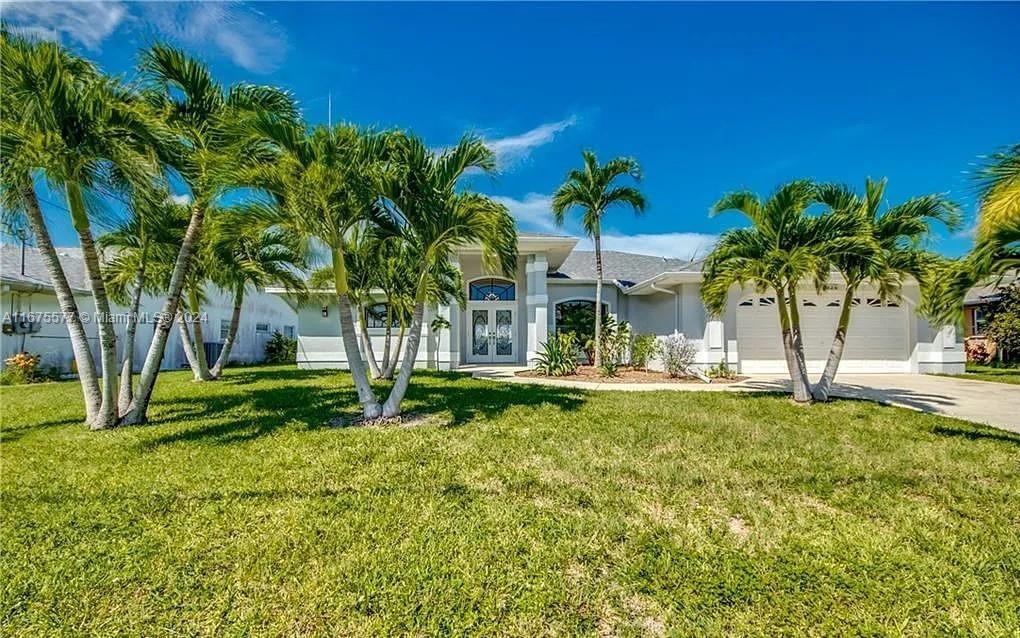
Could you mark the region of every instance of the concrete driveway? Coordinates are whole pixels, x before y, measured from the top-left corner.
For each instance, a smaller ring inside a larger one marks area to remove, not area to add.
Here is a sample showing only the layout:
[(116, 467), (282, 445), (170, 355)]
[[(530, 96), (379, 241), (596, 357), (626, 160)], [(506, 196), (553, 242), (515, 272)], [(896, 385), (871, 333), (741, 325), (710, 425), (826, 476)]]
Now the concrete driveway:
[[(926, 412), (937, 413), (1020, 433), (1020, 385), (920, 374), (848, 374), (837, 376), (833, 394), (842, 397), (864, 399)], [(589, 390), (636, 391), (749, 391), (790, 392), (790, 378), (778, 375), (753, 376), (743, 381), (729, 384), (621, 383), (597, 383), (570, 381), (552, 378), (526, 377), (515, 376), (523, 367), (474, 365), (460, 368), (476, 377), (509, 382), (580, 388)]]
[[(955, 417), (965, 420), (989, 425), (1020, 433), (1020, 386), (1008, 384), (930, 375), (886, 374), (862, 375), (847, 374), (837, 376), (833, 395), (851, 398), (866, 399), (898, 406)], [(776, 378), (752, 378), (738, 385), (748, 389), (765, 390), (779, 390), (789, 387), (789, 381)]]

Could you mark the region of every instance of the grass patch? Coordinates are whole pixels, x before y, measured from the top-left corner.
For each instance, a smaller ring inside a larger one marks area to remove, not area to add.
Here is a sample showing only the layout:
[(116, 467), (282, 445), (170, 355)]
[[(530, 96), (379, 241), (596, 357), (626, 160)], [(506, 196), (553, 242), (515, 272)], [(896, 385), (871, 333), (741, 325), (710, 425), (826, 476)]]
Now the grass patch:
[(220, 383), (194, 384), (186, 372), (166, 374), (156, 390), (151, 425), (90, 434), (80, 424), (80, 388), (73, 382), (2, 389), (1, 625), (5, 635), (550, 635), (764, 635), (791, 634), (1006, 635), (1020, 625), (1019, 436), (933, 415), (850, 400), (797, 409), (785, 397), (731, 393), (616, 393), (498, 383), (439, 373), (415, 374), (406, 409), (431, 418), (419, 427), (330, 427), (332, 418), (356, 414), (354, 389), (345, 374), (270, 367), (233, 370)]
[(995, 367), (968, 363), (966, 367), (966, 374), (962, 376), (965, 378), (1012, 384), (1020, 384), (1020, 368), (1016, 367)]

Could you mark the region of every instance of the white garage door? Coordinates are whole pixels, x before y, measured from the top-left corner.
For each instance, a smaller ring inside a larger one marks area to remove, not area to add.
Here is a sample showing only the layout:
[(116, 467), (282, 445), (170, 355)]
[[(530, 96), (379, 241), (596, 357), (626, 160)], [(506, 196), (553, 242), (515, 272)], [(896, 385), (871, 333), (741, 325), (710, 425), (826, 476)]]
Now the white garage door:
[[(839, 368), (840, 372), (873, 373), (898, 373), (910, 371), (909, 312), (902, 303), (884, 302), (879, 298), (863, 294), (854, 300), (846, 346)], [(743, 297), (737, 308), (737, 342), (741, 373), (787, 373), (775, 297), (771, 294)], [(817, 374), (823, 370), (832, 342), (843, 297), (834, 295), (810, 295), (800, 300), (802, 334), (809, 371)]]

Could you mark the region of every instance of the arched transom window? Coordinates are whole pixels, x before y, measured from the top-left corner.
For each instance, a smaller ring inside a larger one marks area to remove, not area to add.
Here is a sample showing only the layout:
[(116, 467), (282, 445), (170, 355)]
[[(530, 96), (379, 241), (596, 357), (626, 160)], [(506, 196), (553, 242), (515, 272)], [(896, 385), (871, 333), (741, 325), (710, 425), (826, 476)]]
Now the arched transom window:
[(512, 301), (516, 300), (516, 291), (514, 282), (502, 279), (492, 278), (474, 280), (469, 286), (469, 300), (474, 301)]

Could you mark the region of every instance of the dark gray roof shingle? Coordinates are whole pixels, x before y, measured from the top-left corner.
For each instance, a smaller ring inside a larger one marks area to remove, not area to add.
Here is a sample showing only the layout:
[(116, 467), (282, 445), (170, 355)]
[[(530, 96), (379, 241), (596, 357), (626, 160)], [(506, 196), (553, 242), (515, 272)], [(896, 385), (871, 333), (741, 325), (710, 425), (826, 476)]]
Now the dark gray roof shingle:
[[(38, 249), (30, 246), (25, 248), (25, 265), (23, 274), (21, 262), (22, 254), (21, 244), (0, 244), (0, 274), (5, 280), (47, 286), (51, 285), (50, 277)], [(69, 284), (74, 289), (84, 291), (89, 289), (80, 248), (57, 247), (57, 251)]]
[[(688, 260), (651, 256), (615, 251), (602, 251), (604, 281), (616, 280), (627, 287), (662, 273), (689, 270), (697, 263)], [(595, 253), (591, 251), (578, 251), (574, 250), (566, 259), (560, 268), (549, 276), (560, 278), (588, 280), (596, 279)]]

